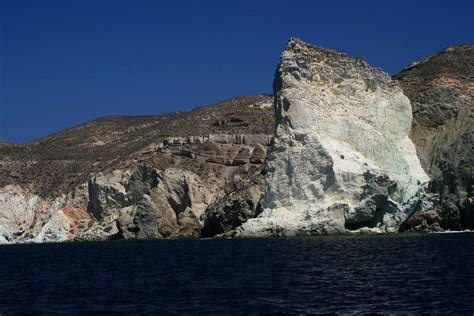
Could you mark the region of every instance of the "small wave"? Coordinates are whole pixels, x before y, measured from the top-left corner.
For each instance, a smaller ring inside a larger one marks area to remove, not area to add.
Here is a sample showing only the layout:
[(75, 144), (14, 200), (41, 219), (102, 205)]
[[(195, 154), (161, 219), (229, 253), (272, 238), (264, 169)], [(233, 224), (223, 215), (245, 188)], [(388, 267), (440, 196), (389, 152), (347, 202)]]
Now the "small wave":
[(438, 232), (431, 232), (429, 233), (440, 234), (448, 234), (465, 233), (474, 233), (474, 230), (464, 229), (466, 230), (449, 230)]

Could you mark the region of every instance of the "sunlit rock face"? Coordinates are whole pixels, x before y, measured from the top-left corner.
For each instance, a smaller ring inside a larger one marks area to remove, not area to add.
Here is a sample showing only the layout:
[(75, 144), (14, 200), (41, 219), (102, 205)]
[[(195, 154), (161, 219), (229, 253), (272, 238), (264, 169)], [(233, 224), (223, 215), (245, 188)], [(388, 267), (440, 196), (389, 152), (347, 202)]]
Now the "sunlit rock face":
[(258, 218), (249, 220), (235, 234), (239, 236), (288, 235), (337, 233), (351, 231), (378, 232), (395, 232), (405, 216), (404, 207), (429, 178), (421, 167), (412, 141), (408, 138), (412, 120), (412, 111), (410, 102), (395, 82), (382, 70), (371, 67), (361, 59), (352, 59), (341, 53), (307, 44), (297, 39), (291, 39), (283, 53), (275, 75), (274, 88), (276, 115), (276, 136), (268, 158), (264, 211)]
[(0, 142), (0, 243), (51, 242), (86, 240), (183, 238), (211, 237), (231, 230), (262, 211), (261, 203), (264, 193), (264, 169), (268, 149), (272, 141), (275, 123), (272, 98), (265, 95), (233, 98), (213, 105), (199, 107), (189, 112), (178, 112), (155, 116), (120, 117), (116, 116), (101, 118), (22, 145)]

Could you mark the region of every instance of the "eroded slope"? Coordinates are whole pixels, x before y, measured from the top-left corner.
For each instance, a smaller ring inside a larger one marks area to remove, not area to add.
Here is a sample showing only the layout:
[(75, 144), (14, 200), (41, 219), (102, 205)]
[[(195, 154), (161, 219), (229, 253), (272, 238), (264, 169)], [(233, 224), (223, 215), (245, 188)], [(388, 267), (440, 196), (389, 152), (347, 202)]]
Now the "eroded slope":
[(431, 196), (431, 206), (427, 211), (416, 214), (409, 220), (403, 228), (410, 230), (428, 230), (438, 227), (445, 229), (453, 229), (474, 228), (474, 196), (473, 192), (474, 138), (473, 130), (474, 120), (474, 45), (461, 45), (448, 48), (439, 53), (420, 60), (404, 70), (396, 76), (405, 93), (411, 100), (413, 107), (413, 122), (410, 136), (414, 143), (423, 166), (432, 179), (430, 183), (429, 191), (440, 196)]
[(181, 112), (158, 116), (130, 117), (106, 117), (38, 140), (27, 145), (0, 144), (0, 224), (5, 239), (14, 240), (57, 241), (75, 239), (151, 238), (212, 236), (235, 227), (259, 211), (259, 203), (263, 193), (263, 179), (262, 170), (267, 150), (272, 138), (274, 126), (272, 97), (264, 96), (234, 98), (211, 106), (197, 108), (190, 112)]

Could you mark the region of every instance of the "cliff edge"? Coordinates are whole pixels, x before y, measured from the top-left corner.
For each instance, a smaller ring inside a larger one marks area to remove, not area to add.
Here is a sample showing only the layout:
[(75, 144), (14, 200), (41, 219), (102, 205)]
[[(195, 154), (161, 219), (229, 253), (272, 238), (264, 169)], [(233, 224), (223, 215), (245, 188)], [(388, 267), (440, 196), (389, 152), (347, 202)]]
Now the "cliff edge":
[(297, 39), (291, 39), (283, 53), (275, 75), (274, 88), (277, 127), (274, 143), (270, 150), (267, 169), (264, 211), (258, 218), (249, 220), (235, 232), (239, 236), (291, 235), (341, 233), (349, 231), (370, 232), (397, 232), (399, 223), (404, 219), (406, 206), (429, 178), (423, 170), (417, 157), (415, 147), (408, 137), (412, 122), (412, 111), (410, 102), (396, 82), (380, 69), (370, 67), (364, 60), (350, 58), (345, 54), (311, 45)]

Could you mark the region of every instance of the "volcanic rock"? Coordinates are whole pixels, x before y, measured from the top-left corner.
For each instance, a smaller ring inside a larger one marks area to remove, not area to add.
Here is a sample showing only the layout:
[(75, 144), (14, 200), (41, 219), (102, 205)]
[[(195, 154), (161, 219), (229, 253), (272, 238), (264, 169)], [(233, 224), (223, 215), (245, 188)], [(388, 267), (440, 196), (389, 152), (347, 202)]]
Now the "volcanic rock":
[(364, 60), (348, 58), (345, 54), (311, 45), (292, 38), (282, 55), (274, 80), (274, 89), (276, 112), (276, 136), (268, 158), (264, 210), (258, 218), (250, 219), (234, 232), (236, 236), (246, 236), (320, 234), (339, 233), (366, 228), (375, 232), (395, 232), (404, 216), (404, 207), (428, 179), (419, 162), (413, 143), (408, 137), (411, 128), (412, 114), (410, 102), (396, 83), (382, 70), (370, 67)]
[[(235, 98), (213, 105), (200, 107), (188, 112), (178, 112), (157, 116), (122, 117), (116, 116), (102, 118), (23, 145), (0, 143), (0, 242), (90, 240), (200, 237), (204, 230), (207, 237), (232, 229), (258, 212), (264, 191), (263, 172), (267, 149), (273, 139), (274, 121), (272, 97), (263, 95)], [(219, 214), (218, 229), (208, 218), (212, 214)]]
[[(439, 225), (443, 229), (459, 229), (474, 228), (474, 211), (471, 203), (474, 199), (473, 187), (474, 143), (474, 80), (474, 45), (460, 45), (447, 48), (440, 52), (414, 63), (396, 76), (405, 93), (411, 100), (413, 107), (413, 121), (410, 136), (416, 147), (418, 155), (423, 166), (432, 179), (429, 185), (428, 191), (437, 194), (436, 208), (426, 210), (430, 214), (436, 212), (440, 222), (433, 226), (433, 230), (438, 230)], [(410, 231), (410, 223), (415, 222), (411, 220), (401, 227)], [(417, 218), (424, 217), (417, 213), (426, 211), (419, 210), (411, 215)]]

